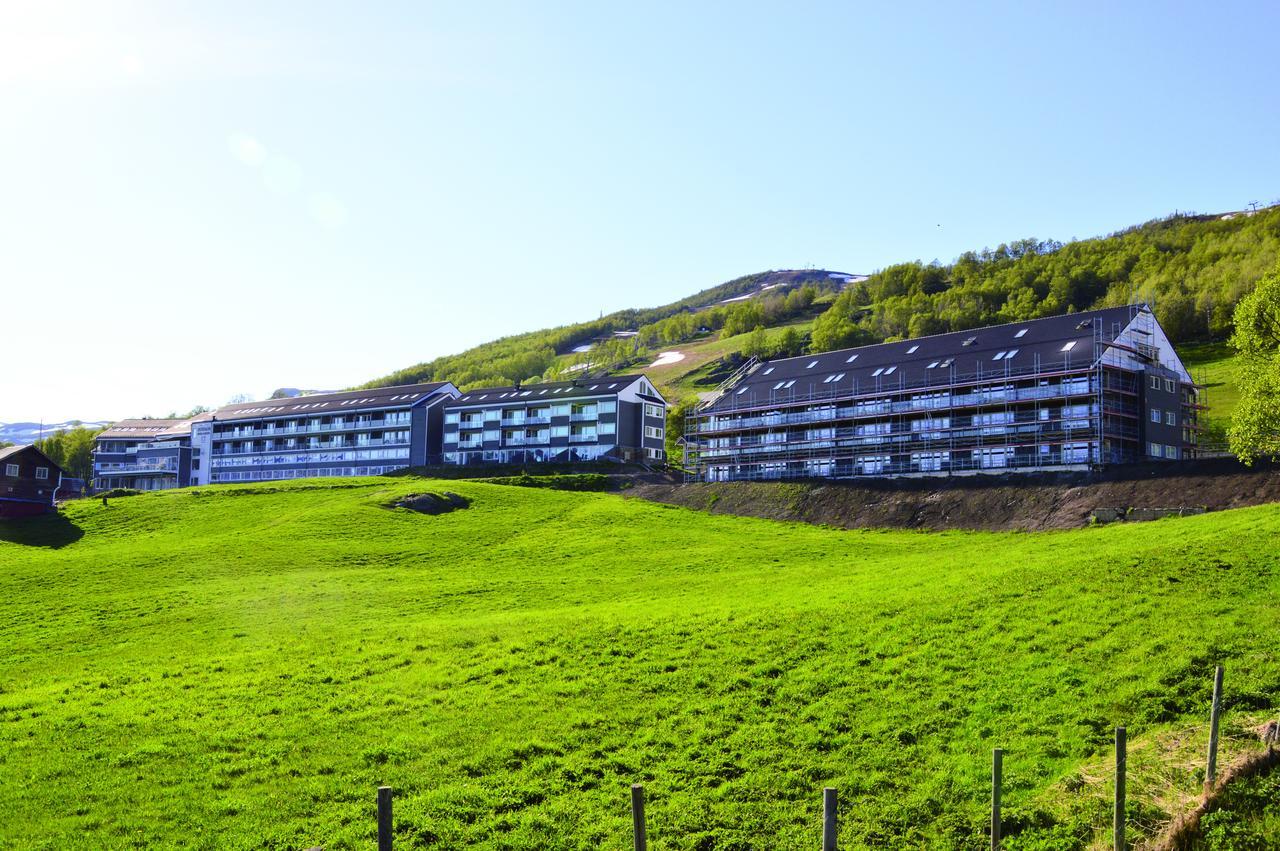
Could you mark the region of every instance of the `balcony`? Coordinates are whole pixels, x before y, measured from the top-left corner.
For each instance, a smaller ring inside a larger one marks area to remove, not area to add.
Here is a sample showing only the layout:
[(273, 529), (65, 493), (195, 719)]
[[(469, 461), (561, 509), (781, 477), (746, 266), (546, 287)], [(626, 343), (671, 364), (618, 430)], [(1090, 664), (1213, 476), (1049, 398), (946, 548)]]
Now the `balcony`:
[(527, 416), (523, 422), (527, 425), (550, 424), (550, 416)]
[(522, 426), (526, 423), (526, 419), (523, 417), (514, 417), (510, 418), (504, 417), (501, 421), (501, 425), (504, 427), (518, 427)]
[(597, 435), (593, 432), (589, 433), (579, 433), (571, 434), (569, 438), (571, 443), (593, 443), (597, 441)]
[(176, 475), (178, 471), (177, 463), (171, 459), (153, 461), (145, 461), (127, 464), (121, 464), (108, 468), (96, 468), (96, 474), (106, 476), (159, 474), (171, 474)]
[(599, 417), (595, 411), (588, 412), (572, 413), (569, 419), (573, 422), (594, 421)]

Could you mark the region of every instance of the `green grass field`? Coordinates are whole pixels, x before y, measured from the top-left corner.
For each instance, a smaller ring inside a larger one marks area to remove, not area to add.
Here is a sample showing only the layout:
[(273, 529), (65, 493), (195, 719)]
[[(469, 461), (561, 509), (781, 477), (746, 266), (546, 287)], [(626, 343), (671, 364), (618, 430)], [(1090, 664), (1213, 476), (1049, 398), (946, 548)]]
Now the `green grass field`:
[[(1152, 829), (1195, 790), (1213, 664), (1227, 665), (1227, 757), (1247, 745), (1246, 728), (1271, 712), (1280, 694), (1277, 636), (1280, 625), (1280, 505), (1135, 525), (1041, 534), (845, 531), (705, 514), (615, 496), (404, 478), (177, 491), (68, 506), (64, 517), (0, 527), (0, 848), (373, 848), (375, 787), (396, 787), (397, 847), (629, 848), (628, 784), (647, 784), (653, 849), (816, 848), (822, 786), (838, 786), (845, 805), (841, 847), (981, 847), (991, 748), (1005, 747), (1007, 849), (1088, 848), (1107, 826), (1111, 728), (1127, 724), (1135, 755), (1130, 785), (1136, 835)], [(472, 500), (471, 507), (435, 517), (385, 507), (397, 494), (446, 488)]]

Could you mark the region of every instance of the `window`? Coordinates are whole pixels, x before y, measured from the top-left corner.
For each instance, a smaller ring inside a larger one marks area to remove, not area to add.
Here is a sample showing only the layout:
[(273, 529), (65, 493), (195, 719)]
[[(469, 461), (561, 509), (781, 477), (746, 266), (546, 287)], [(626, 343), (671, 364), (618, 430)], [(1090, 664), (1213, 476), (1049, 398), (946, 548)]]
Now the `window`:
[(783, 385), (784, 389), (792, 387), (795, 383), (794, 379), (790, 380), (789, 380)]
[(445, 414), (444, 422), (447, 424), (457, 424), (459, 421), (459, 413), (456, 411), (450, 411)]
[(49, 477), (49, 471), (47, 467), (37, 467), (35, 470), (35, 478), (38, 480), (47, 480)]
[(1077, 341), (1069, 341), (1064, 344), (1060, 350), (1062, 352), (1068, 352), (1072, 350), (1076, 345)]
[(5, 472), (6, 476), (16, 478), (19, 474), (19, 468), (17, 464), (6, 464)]
[(738, 390), (736, 395), (741, 395), (747, 392), (748, 389), (751, 389), (747, 386), (745, 386)]
[(896, 366), (890, 366), (884, 370), (884, 375), (890, 375), (896, 370)]
[(664, 414), (663, 410), (660, 406), (646, 403), (644, 407), (644, 415), (649, 417), (658, 418), (662, 418)]
[(1165, 450), (1165, 457), (1169, 459), (1176, 460), (1178, 459), (1178, 447), (1171, 445), (1166, 445)]
[(1160, 409), (1156, 408), (1151, 408), (1150, 414), (1151, 422), (1159, 424), (1162, 420), (1162, 413)]
[(647, 438), (662, 440), (664, 436), (664, 430), (659, 427), (645, 426), (644, 431), (644, 436)]
[(1019, 330), (1014, 334), (1015, 338), (1022, 338), (1028, 331), (1027, 327)]
[(567, 437), (569, 434), (569, 427), (561, 425), (562, 426), (552, 426), (550, 430), (550, 435), (552, 438), (563, 437)]
[(1006, 353), (1005, 351), (1001, 350), (991, 359), (994, 361), (1003, 359)]
[(852, 363), (857, 359), (859, 355), (858, 353), (854, 353), (847, 358), (846, 363)]
[(597, 433), (603, 435), (611, 435), (615, 433), (615, 422), (602, 422), (597, 425)]
[(771, 366), (762, 371), (762, 375), (767, 375), (773, 372), (775, 368)]
[(807, 364), (806, 369), (810, 369), (814, 368), (817, 364), (818, 362), (817, 360), (813, 360)]
[(954, 358), (949, 358), (939, 363), (939, 368), (947, 368), (951, 366), (954, 361)]
[(1005, 357), (1006, 361), (1011, 359), (1018, 353), (1019, 349), (1014, 349), (1010, 350), (1006, 353)]
[(1175, 411), (1165, 411), (1165, 424), (1171, 426), (1177, 426), (1177, 419)]
[(1166, 392), (1172, 393), (1175, 391), (1174, 382), (1172, 378), (1167, 378), (1164, 380), (1165, 388)]
[(920, 345), (913, 345), (907, 350), (906, 354), (911, 354), (915, 353), (918, 349)]
[(1160, 457), (1162, 454), (1162, 445), (1153, 442), (1149, 444), (1149, 455), (1156, 457)]
[(976, 336), (972, 336), (967, 338), (962, 342), (962, 346), (969, 346), (974, 344), (977, 340)]
[(844, 372), (827, 376), (822, 383), (827, 383), (838, 382), (844, 377), (845, 373)]
[(932, 369), (937, 367), (938, 365), (938, 361), (933, 361), (925, 368), (928, 369)]
[(879, 376), (884, 372), (884, 368), (878, 368), (873, 371), (872, 376), (875, 377)]
[(784, 387), (787, 381), (783, 380), (776, 383), (772, 389), (774, 390), (778, 390)]
[(1160, 390), (1160, 380), (1158, 376), (1150, 376), (1150, 383), (1151, 389)]

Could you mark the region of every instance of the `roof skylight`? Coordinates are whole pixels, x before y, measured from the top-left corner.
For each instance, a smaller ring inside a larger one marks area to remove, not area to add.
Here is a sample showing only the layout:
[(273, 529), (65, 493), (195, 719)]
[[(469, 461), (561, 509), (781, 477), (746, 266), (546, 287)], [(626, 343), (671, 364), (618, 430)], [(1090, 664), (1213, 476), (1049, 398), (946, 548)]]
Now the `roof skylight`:
[(762, 375), (768, 375), (774, 371), (774, 367), (770, 366), (762, 371)]
[(919, 344), (913, 345), (907, 350), (906, 354), (914, 354), (919, 348)]
[(884, 374), (886, 376), (893, 373), (897, 369), (896, 365), (894, 366), (890, 366), (884, 370)]
[(738, 390), (736, 395), (741, 395), (745, 393), (749, 389), (751, 389), (747, 386), (745, 386)]
[(1027, 333), (1028, 329), (1026, 328), (1022, 328), (1015, 333), (1015, 338), (1021, 338)]
[(1068, 352), (1072, 350), (1075, 346), (1077, 341), (1073, 341), (1066, 342), (1059, 351)]
[(962, 342), (962, 346), (969, 346), (975, 343), (977, 339), (975, 335), (967, 338)]
[(855, 361), (858, 357), (860, 353), (854, 353), (847, 358), (846, 363), (851, 363)]
[(878, 368), (873, 371), (872, 376), (874, 377), (878, 377), (884, 372), (884, 368)]
[(992, 358), (993, 361), (1003, 359), (1006, 353), (1003, 349), (994, 356)]
[(814, 360), (807, 364), (806, 369), (811, 369), (817, 365), (818, 361), (819, 360)]

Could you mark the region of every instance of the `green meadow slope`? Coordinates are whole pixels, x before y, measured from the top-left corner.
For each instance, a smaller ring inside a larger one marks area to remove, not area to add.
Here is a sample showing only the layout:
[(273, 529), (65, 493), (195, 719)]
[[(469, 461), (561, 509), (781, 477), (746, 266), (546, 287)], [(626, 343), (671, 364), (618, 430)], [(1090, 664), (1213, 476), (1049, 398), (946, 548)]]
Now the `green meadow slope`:
[[(1135, 753), (1130, 787), (1137, 834), (1152, 831), (1195, 792), (1212, 665), (1227, 665), (1226, 760), (1248, 745), (1246, 731), (1273, 710), (1280, 693), (1275, 637), (1280, 629), (1280, 505), (1157, 522), (1042, 534), (845, 531), (707, 514), (607, 495), (401, 478), (177, 491), (68, 506), (64, 517), (0, 527), (0, 848), (372, 848), (374, 788), (396, 787), (397, 847), (629, 848), (627, 784), (645, 782), (655, 849), (815, 848), (821, 787), (837, 786), (849, 809), (840, 827), (842, 847), (979, 847), (983, 839), (990, 748), (1005, 747), (1007, 849), (1086, 848), (1107, 824), (1111, 728), (1127, 724)], [(384, 506), (404, 493), (447, 489), (471, 499), (470, 507), (433, 517)]]

